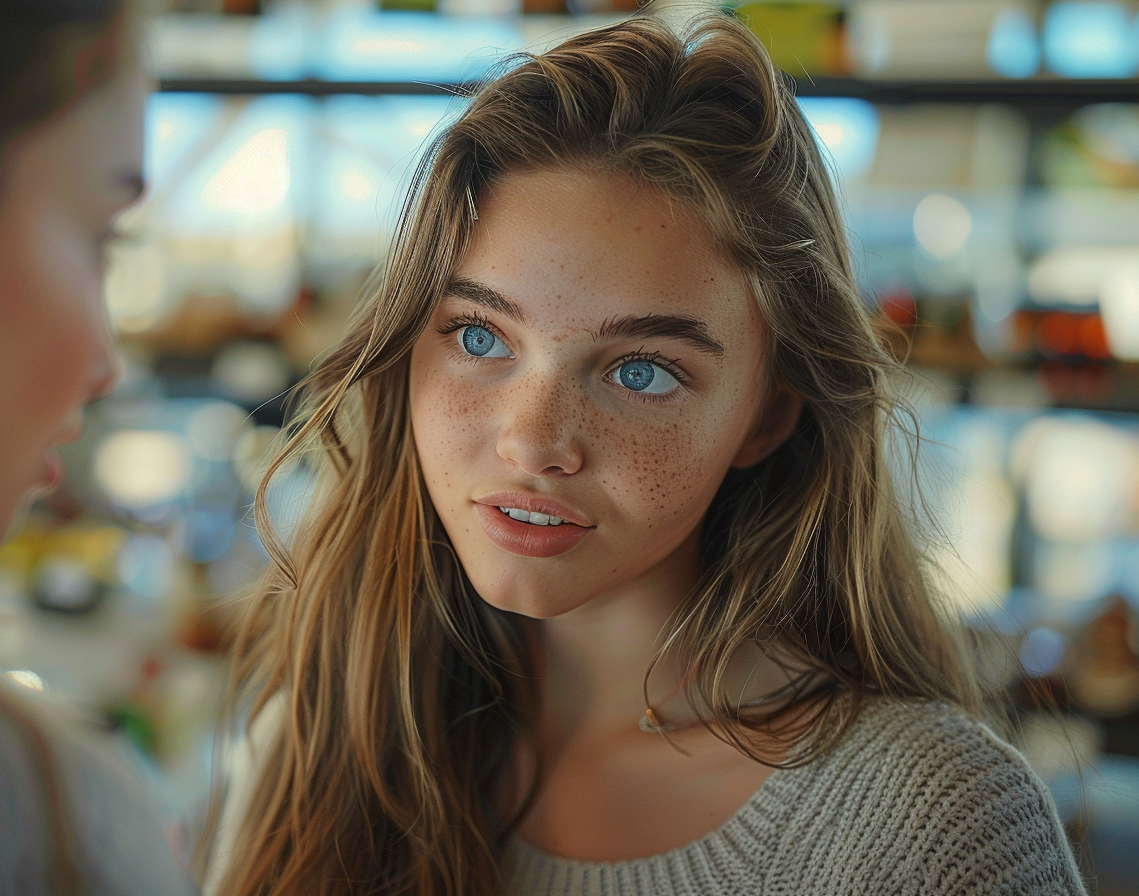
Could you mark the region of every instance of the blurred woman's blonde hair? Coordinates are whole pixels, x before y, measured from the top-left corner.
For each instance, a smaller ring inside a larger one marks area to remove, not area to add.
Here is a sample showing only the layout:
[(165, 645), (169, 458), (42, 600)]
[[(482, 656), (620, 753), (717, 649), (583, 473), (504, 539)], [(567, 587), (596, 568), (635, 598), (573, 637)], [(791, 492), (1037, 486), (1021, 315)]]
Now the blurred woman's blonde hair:
[[(249, 600), (234, 652), (233, 706), (255, 717), (274, 695), (284, 695), (284, 723), (270, 748), (219, 892), (230, 894), (494, 894), (502, 887), (501, 851), (516, 819), (502, 816), (498, 796), (515, 741), (532, 721), (536, 699), (526, 620), (495, 610), (473, 594), (424, 490), (408, 418), (408, 358), (473, 236), (480, 198), (489, 185), (513, 172), (554, 167), (621, 173), (691, 206), (747, 276), (770, 334), (770, 377), (802, 396), (804, 409), (793, 436), (753, 469), (731, 472), (711, 505), (704, 538), (702, 579), (675, 620), (668, 646), (680, 659), (691, 702), (714, 731), (760, 761), (772, 761), (753, 734), (796, 743), (795, 762), (808, 762), (842, 735), (866, 693), (933, 698), (975, 708), (975, 687), (951, 627), (940, 612), (887, 468), (885, 442), (897, 425), (894, 384), (899, 368), (856, 288), (840, 211), (820, 151), (788, 85), (758, 40), (731, 16), (709, 13), (678, 32), (651, 18), (638, 18), (572, 38), (547, 54), (509, 59), (431, 145), (415, 176), (386, 268), (369, 287), (349, 330), (304, 382), (304, 405), (256, 498), (257, 524), (275, 561)], [(741, 709), (727, 690), (726, 666), (742, 645), (773, 646), (797, 677), (782, 699)], [(288, 547), (274, 536), (264, 500), (273, 472), (298, 461), (313, 465), (322, 487)]]

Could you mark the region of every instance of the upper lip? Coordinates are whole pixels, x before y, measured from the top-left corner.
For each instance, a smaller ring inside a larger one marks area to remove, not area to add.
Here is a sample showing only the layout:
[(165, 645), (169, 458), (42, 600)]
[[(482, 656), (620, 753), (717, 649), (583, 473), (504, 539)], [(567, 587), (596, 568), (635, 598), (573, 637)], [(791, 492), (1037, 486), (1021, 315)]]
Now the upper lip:
[(570, 508), (544, 497), (515, 492), (497, 492), (475, 499), (475, 503), (498, 507), (505, 507), (546, 514), (557, 517), (566, 522), (587, 528), (593, 527), (585, 516)]

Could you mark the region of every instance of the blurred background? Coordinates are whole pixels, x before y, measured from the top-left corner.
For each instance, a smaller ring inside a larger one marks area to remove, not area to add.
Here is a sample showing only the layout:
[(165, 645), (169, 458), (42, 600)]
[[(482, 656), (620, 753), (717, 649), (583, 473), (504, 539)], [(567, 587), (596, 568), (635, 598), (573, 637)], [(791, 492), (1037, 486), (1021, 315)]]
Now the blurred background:
[[(735, 7), (790, 76), (840, 187), (865, 301), (905, 332), (923, 435), (922, 468), (927, 496), (950, 537), (940, 556), (948, 590), (972, 627), (989, 688), (1020, 724), (1019, 743), (1052, 788), (1082, 863), (1101, 894), (1139, 894), (1139, 217), (1139, 3), (1102, 0), (851, 0), (839, 2), (753, 2)], [(269, 445), (282, 423), (284, 396), (345, 322), (365, 277), (384, 257), (404, 188), (426, 137), (464, 105), (459, 88), (511, 50), (540, 50), (582, 30), (631, 14), (635, 0), (312, 0), (168, 0), (147, 28), (147, 50), (161, 85), (149, 103), (146, 198), (122, 219), (107, 273), (107, 300), (127, 358), (127, 376), (116, 393), (92, 408), (83, 440), (66, 447), (67, 480), (0, 550), (0, 670), (25, 686), (54, 693), (117, 736), (167, 796), (171, 819), (200, 813), (208, 780), (214, 715), (225, 668), (225, 606), (268, 562), (248, 512)], [(270, 493), (271, 511), (285, 530), (305, 500), (306, 474), (299, 468), (282, 474)], [(1035, 711), (1029, 694), (1044, 694), (1056, 712)], [(661, 3), (653, 15), (692, 10)]]

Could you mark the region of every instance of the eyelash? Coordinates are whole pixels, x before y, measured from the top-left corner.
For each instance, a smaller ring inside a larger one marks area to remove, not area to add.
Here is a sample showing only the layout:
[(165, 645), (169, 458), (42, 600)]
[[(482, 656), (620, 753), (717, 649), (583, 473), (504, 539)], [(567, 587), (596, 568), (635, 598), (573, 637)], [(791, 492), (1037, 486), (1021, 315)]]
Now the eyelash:
[[(689, 380), (689, 376), (678, 364), (678, 359), (666, 359), (658, 352), (646, 352), (641, 349), (621, 356), (610, 366), (605, 376), (607, 381), (612, 382), (612, 374), (622, 366), (635, 361), (645, 361), (660, 367), (676, 379), (682, 389)], [(498, 339), (505, 340), (499, 330), (490, 323), (482, 314), (458, 316), (437, 327), (436, 332), (441, 336), (448, 336), (467, 326), (476, 326), (487, 330)], [(631, 399), (647, 402), (668, 402), (675, 397), (671, 394), (664, 395), (640, 393), (624, 389)], [(455, 347), (454, 352), (457, 357), (470, 362), (477, 362), (482, 359), (470, 355)]]
[[(666, 359), (658, 352), (646, 352), (642, 349), (625, 354), (617, 359), (611, 366), (605, 377), (612, 382), (612, 376), (621, 366), (636, 361), (644, 361), (656, 365), (675, 378), (680, 388), (684, 388), (689, 379), (687, 373), (678, 366), (678, 359)], [(663, 394), (646, 393), (623, 389), (631, 399), (645, 402), (658, 403), (663, 403), (675, 400), (675, 392)]]
[[(436, 328), (436, 332), (445, 337), (452, 334), (465, 327), (473, 326), (485, 329), (497, 338), (505, 343), (505, 340), (499, 330), (495, 327), (483, 315), (463, 315), (452, 319), (446, 323)], [(455, 340), (448, 340), (448, 347), (456, 357), (462, 360), (474, 363), (484, 359), (469, 355), (458, 347)]]

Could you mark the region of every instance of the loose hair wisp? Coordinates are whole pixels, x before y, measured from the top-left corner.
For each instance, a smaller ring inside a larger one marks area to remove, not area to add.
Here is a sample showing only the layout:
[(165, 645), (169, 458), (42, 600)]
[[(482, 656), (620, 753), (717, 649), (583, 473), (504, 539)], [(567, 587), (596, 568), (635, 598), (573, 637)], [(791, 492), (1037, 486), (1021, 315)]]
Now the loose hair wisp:
[[(883, 446), (895, 412), (892, 383), (898, 368), (865, 309), (853, 278), (843, 225), (824, 162), (788, 87), (756, 37), (731, 17), (710, 13), (681, 33), (641, 17), (571, 39), (546, 54), (510, 59), (431, 146), (417, 172), (386, 269), (370, 287), (346, 335), (309, 376), (291, 440), (269, 470), (304, 457), (321, 473), (322, 489), (288, 547), (274, 537), (265, 507), (266, 476), (257, 499), (257, 522), (276, 562), (250, 599), (235, 651), (234, 704), (256, 714), (277, 694), (287, 703), (220, 891), (227, 896), (282, 894), (492, 895), (501, 889), (501, 851), (512, 826), (497, 800), (517, 737), (526, 730), (536, 704), (524, 621), (488, 607), (469, 587), (424, 491), (409, 423), (407, 377), (408, 357), (470, 241), (482, 192), (509, 173), (557, 166), (622, 173), (690, 205), (749, 278), (770, 335), (770, 380), (801, 395), (805, 408), (791, 439), (755, 468), (730, 473), (714, 501), (706, 524), (703, 579), (677, 617), (668, 644), (681, 659), (690, 700), (713, 730), (762, 761), (755, 732), (796, 740), (796, 762), (810, 760), (843, 732), (864, 693), (933, 697), (972, 707), (975, 691), (950, 629), (940, 615), (885, 464)], [(742, 644), (771, 645), (799, 677), (798, 699), (742, 708), (725, 683), (728, 662)], [(806, 703), (813, 709), (794, 725), (789, 711)]]

